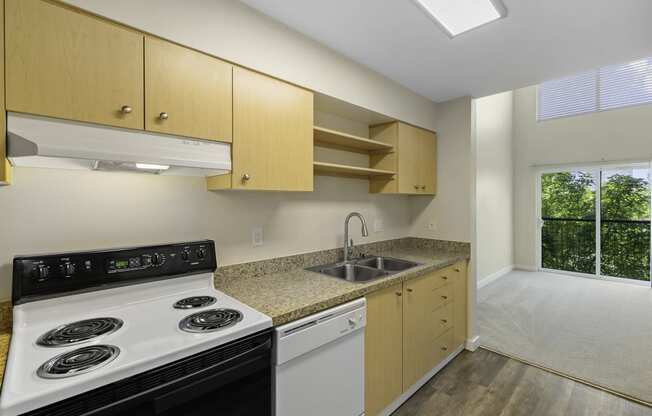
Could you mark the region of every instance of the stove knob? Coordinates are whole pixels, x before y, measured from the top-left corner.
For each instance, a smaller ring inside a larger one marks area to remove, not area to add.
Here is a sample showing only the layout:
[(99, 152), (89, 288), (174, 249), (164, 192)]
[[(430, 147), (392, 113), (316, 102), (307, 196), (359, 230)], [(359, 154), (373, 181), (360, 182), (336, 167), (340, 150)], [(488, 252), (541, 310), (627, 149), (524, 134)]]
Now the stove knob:
[(41, 264), (41, 265), (36, 266), (38, 267), (34, 270), (35, 277), (36, 277), (38, 281), (43, 281), (47, 279), (49, 274), (49, 270), (47, 266)]
[(158, 254), (156, 253), (152, 255), (151, 260), (152, 264), (155, 265), (160, 265), (161, 263), (161, 256)]
[(203, 248), (199, 248), (196, 253), (198, 258), (200, 259), (204, 259), (206, 255), (206, 250)]
[(189, 260), (190, 252), (188, 250), (184, 250), (181, 252), (181, 256), (182, 260), (187, 261)]
[(75, 267), (73, 263), (68, 262), (63, 264), (62, 269), (65, 276), (69, 276), (73, 275), (75, 271)]

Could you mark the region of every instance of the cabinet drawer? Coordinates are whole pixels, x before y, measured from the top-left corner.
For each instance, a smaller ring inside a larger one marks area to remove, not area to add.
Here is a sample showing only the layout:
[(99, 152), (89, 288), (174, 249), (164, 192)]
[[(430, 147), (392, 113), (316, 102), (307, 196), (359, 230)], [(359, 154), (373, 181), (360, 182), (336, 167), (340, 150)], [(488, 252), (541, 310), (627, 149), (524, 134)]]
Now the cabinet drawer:
[(446, 268), (441, 270), (434, 273), (433, 278), (433, 289), (437, 289), (451, 282), (453, 277), (451, 273), (453, 269), (449, 268)]
[(454, 292), (452, 286), (447, 284), (438, 288), (433, 291), (433, 302), (434, 310), (445, 304), (453, 301)]
[(452, 328), (447, 331), (438, 337), (435, 342), (435, 354), (436, 356), (435, 365), (439, 363), (449, 355), (451, 354), (454, 348), (454, 332)]
[(432, 327), (434, 331), (434, 337), (432, 338), (437, 338), (441, 335), (448, 330), (453, 327), (453, 317), (454, 319), (453, 303), (450, 302), (440, 307), (433, 312), (433, 322)]

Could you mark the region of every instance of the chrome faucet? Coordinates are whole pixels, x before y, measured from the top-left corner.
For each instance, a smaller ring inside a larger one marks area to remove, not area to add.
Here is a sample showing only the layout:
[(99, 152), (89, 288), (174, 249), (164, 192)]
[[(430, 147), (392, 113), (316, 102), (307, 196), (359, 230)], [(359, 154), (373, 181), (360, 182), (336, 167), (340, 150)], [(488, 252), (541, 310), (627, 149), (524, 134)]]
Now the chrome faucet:
[(358, 217), (360, 220), (362, 225), (361, 232), (363, 237), (368, 237), (368, 231), (366, 223), (364, 218), (359, 212), (353, 212), (348, 214), (345, 220), (344, 235), (344, 262), (348, 261), (349, 257), (352, 253), (353, 246), (353, 242), (352, 238), (349, 243), (349, 220), (353, 217)]

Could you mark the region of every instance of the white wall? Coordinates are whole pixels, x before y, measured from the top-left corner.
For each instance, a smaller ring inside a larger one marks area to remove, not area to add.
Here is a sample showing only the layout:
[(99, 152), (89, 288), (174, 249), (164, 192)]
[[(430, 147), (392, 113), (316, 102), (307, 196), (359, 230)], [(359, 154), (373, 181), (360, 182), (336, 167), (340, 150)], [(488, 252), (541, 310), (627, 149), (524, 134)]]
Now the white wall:
[(471, 189), (472, 173), (472, 100), (468, 97), (457, 99), (436, 105), (435, 122), (437, 126), (437, 194), (435, 198), (418, 196), (412, 197), (411, 203), (413, 220), (412, 231), (413, 236), (458, 241), (470, 242), (472, 237), (471, 224), (471, 207), (472, 193)]
[(537, 168), (533, 165), (560, 164), (574, 164), (607, 161), (648, 160), (652, 159), (652, 138), (651, 133), (652, 105), (635, 106), (621, 109), (537, 122), (536, 117), (536, 86), (531, 86), (514, 91), (514, 120), (515, 218), (515, 264), (526, 267), (534, 267), (538, 265), (536, 254), (536, 176)]
[(512, 149), (513, 93), (509, 91), (475, 100), (476, 146), (476, 248), (478, 279), (480, 280), (509, 269), (513, 264), (513, 176)]
[[(346, 214), (354, 210), (363, 213), (370, 226), (370, 236), (362, 239), (358, 228), (352, 227), (355, 242), (367, 242), (407, 236), (409, 232), (410, 214), (407, 197), (368, 194), (368, 181), (340, 178), (316, 177), (314, 193), (206, 192), (203, 178), (169, 177), (130, 173), (116, 173), (16, 168), (14, 185), (0, 189), (0, 203), (3, 219), (0, 223), (0, 300), (10, 297), (11, 259), (18, 254), (94, 249), (210, 238), (216, 241), (220, 264), (224, 265), (341, 246), (343, 241), (343, 222)], [(264, 246), (253, 248), (251, 242), (253, 226), (264, 226)], [(385, 232), (373, 232), (374, 219), (383, 219)]]
[(68, 3), (136, 28), (282, 79), (383, 114), (434, 130), (436, 126), (433, 122), (434, 105), (431, 101), (360, 65), (235, 0), (63, 0)]

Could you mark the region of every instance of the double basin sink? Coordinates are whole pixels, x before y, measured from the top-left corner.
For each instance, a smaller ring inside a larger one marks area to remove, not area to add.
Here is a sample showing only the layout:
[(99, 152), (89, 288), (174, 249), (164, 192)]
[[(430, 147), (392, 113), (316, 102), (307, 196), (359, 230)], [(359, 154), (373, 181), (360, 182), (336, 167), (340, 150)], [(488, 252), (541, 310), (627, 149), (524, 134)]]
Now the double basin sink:
[(419, 263), (405, 260), (387, 257), (374, 256), (372, 257), (365, 257), (349, 261), (345, 263), (337, 263), (325, 265), (321, 265), (308, 268), (306, 270), (312, 271), (338, 278), (352, 282), (365, 282), (388, 276), (420, 265)]

